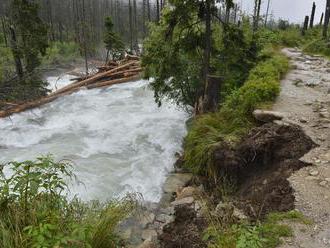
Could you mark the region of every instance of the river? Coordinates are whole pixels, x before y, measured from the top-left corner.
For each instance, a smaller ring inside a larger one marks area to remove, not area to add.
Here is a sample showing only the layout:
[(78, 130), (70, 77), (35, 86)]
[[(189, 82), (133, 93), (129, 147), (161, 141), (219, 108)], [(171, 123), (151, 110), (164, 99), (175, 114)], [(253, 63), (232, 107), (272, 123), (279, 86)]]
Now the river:
[[(186, 113), (173, 105), (165, 102), (161, 108), (155, 104), (152, 91), (148, 88), (148, 81), (141, 80), (103, 89), (85, 90), (63, 97), (40, 108), (14, 115), (10, 118), (0, 119), (0, 163), (33, 159), (40, 155), (53, 154), (56, 160), (65, 159), (71, 160), (74, 165), (74, 170), (78, 180), (84, 183), (71, 185), (71, 195), (77, 195), (85, 201), (96, 199), (103, 201), (122, 196), (128, 192), (140, 192), (146, 201), (156, 202), (161, 198), (162, 186), (168, 173), (172, 170), (175, 159), (175, 153), (181, 149), (182, 140), (186, 133), (185, 121), (188, 117)], [(69, 83), (70, 75), (64, 75), (60, 78), (54, 77), (47, 78), (51, 88), (59, 88)]]

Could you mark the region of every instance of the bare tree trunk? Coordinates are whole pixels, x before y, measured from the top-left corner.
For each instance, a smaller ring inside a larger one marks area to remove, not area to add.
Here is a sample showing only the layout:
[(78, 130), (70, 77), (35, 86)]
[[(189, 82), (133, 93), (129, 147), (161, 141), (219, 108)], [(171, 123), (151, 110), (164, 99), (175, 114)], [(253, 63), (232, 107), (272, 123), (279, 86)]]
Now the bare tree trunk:
[(148, 21), (151, 22), (151, 13), (150, 0), (147, 0), (147, 9)]
[(255, 33), (258, 30), (259, 26), (260, 16), (261, 4), (261, 0), (257, 0), (254, 2), (258, 5), (256, 6), (255, 7), (255, 18), (254, 27), (253, 29)]
[(269, 11), (270, 5), (270, 1), (272, 0), (268, 0), (267, 7), (267, 9), (265, 19), (265, 28), (267, 26), (268, 20)]
[(320, 19), (320, 24), (318, 25), (322, 26), (323, 23), (324, 13), (323, 11)]
[(11, 37), (11, 50), (14, 58), (15, 64), (16, 72), (19, 78), (22, 79), (24, 75), (23, 71), (23, 67), (21, 59), (19, 54), (19, 50), (18, 48), (16, 34), (14, 29), (11, 25), (9, 28)]
[(146, 0), (143, 0), (142, 5), (142, 26), (143, 38), (147, 37), (146, 36)]
[(131, 0), (129, 0), (129, 18), (130, 34), (130, 49), (132, 53), (133, 51), (133, 22), (132, 11)]
[(157, 18), (157, 22), (159, 22), (160, 18), (160, 11), (159, 0), (156, 0), (156, 6)]
[(326, 5), (325, 17), (324, 21), (323, 32), (323, 37), (326, 38), (327, 38), (328, 34), (329, 19), (330, 15), (330, 0), (327, 0)]
[(314, 26), (314, 19), (315, 15), (316, 5), (314, 1), (313, 4), (311, 15), (310, 24), (310, 28), (313, 28)]
[(308, 28), (309, 18), (309, 16), (305, 16), (305, 19), (302, 31), (302, 35), (304, 36), (305, 35)]

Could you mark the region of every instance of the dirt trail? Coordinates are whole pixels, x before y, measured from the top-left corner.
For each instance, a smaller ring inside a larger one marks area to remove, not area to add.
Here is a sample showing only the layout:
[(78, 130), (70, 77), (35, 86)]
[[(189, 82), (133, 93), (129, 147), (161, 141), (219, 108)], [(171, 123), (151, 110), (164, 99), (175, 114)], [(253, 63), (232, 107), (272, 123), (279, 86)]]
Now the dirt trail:
[(301, 159), (302, 161), (313, 164), (313, 166), (304, 168), (294, 173), (289, 180), (295, 192), (296, 202), (295, 204), (297, 209), (303, 212), (303, 214), (313, 220), (313, 224), (308, 226), (297, 224), (292, 224), (295, 232), (295, 237), (285, 240), (281, 248), (330, 248), (330, 113), (330, 61), (318, 56), (309, 56), (296, 49), (283, 49), (283, 51), (291, 60), (293, 68), (282, 82), (282, 91), (273, 109), (286, 115), (285, 121), (293, 122), (301, 126), (306, 133), (319, 147), (312, 150)]

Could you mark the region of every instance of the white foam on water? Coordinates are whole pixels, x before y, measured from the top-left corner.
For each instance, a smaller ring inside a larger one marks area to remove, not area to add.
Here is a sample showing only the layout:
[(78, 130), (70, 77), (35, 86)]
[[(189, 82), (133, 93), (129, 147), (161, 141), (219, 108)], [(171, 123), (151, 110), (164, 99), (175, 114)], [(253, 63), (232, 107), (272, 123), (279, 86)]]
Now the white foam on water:
[[(83, 200), (90, 200), (94, 199), (107, 200), (124, 194), (128, 192), (141, 192), (146, 201), (156, 201), (160, 199), (162, 186), (166, 178), (166, 174), (172, 170), (175, 159), (174, 153), (181, 149), (182, 139), (186, 133), (185, 122), (187, 114), (168, 103), (164, 103), (160, 109), (154, 102), (153, 93), (148, 87), (148, 81), (141, 80), (104, 89), (84, 90), (68, 96), (63, 97), (38, 109), (18, 114), (6, 119), (0, 119), (0, 162), (21, 161), (28, 159), (35, 159), (38, 155), (53, 154), (57, 160), (66, 158), (74, 162), (75, 174), (84, 185), (74, 185), (71, 190), (72, 194), (78, 194)], [(63, 77), (59, 84), (63, 86), (69, 83), (69, 77)], [(52, 86), (57, 78), (48, 78)]]

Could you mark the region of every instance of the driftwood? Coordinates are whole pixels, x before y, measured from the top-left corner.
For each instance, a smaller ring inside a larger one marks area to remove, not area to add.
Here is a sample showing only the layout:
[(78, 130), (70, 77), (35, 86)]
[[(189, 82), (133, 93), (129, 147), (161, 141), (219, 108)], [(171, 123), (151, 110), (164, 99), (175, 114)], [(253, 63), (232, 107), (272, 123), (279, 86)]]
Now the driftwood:
[[(111, 69), (106, 68), (104, 72), (99, 72), (93, 75), (86, 76), (84, 77), (76, 78), (77, 82), (74, 82), (40, 99), (20, 104), (10, 103), (10, 108), (0, 111), (0, 118), (8, 117), (13, 114), (18, 113), (34, 108), (38, 107), (42, 105), (53, 101), (60, 97), (71, 94), (83, 88), (91, 89), (103, 87), (108, 87), (112, 85), (124, 83), (140, 79), (140, 73), (142, 69), (139, 62), (138, 57), (130, 55), (123, 60), (118, 62), (111, 62)], [(117, 66), (114, 68), (115, 63)]]

